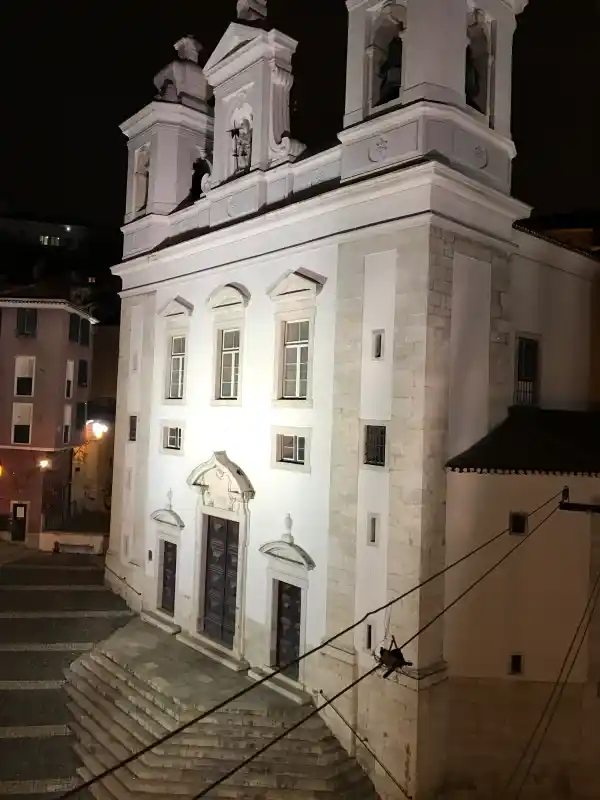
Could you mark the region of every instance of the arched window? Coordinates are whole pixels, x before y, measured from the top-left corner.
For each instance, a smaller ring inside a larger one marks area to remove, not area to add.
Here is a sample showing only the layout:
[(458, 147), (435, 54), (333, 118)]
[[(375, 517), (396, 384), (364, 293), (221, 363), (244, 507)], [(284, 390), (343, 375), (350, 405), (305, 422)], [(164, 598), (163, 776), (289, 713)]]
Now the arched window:
[(400, 100), (403, 81), (404, 41), (406, 29), (406, 13), (405, 6), (393, 3), (385, 6), (383, 10), (379, 10), (371, 23), (370, 43), (367, 49), (367, 64), (370, 104), (371, 110)]
[(485, 115), (491, 115), (490, 100), (490, 78), (492, 58), (491, 37), (491, 26), (483, 13), (477, 9), (470, 13), (468, 18), (466, 62), (465, 89), (467, 105)]

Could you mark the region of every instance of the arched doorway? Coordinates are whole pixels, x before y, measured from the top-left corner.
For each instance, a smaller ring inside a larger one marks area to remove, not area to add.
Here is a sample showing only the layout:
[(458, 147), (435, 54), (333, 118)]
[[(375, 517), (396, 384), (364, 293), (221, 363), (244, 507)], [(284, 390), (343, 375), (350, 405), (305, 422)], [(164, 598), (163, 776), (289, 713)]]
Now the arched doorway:
[(228, 458), (225, 451), (215, 452), (209, 460), (194, 470), (188, 479), (188, 484), (199, 493), (199, 530), (197, 556), (196, 606), (198, 610), (197, 633), (209, 639), (214, 645), (231, 651), (235, 657), (241, 659), (243, 655), (243, 640), (247, 537), (248, 529), (248, 504), (254, 495), (254, 489), (242, 469)]

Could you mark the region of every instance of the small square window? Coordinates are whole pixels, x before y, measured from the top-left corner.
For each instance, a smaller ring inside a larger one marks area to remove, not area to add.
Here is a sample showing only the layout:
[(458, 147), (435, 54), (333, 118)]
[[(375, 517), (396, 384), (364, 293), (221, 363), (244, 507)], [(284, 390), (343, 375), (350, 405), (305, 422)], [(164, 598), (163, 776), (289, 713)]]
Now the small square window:
[(523, 658), (521, 654), (512, 654), (510, 657), (509, 673), (512, 675), (521, 675), (523, 672)]
[(364, 462), (366, 465), (382, 467), (386, 465), (386, 425), (366, 425), (364, 435)]
[(378, 330), (373, 332), (372, 337), (372, 356), (373, 360), (382, 360), (384, 356), (384, 331)]
[(135, 442), (137, 439), (137, 416), (133, 415), (129, 415), (129, 441)]
[(510, 512), (509, 517), (509, 531), (511, 535), (526, 535), (528, 531), (528, 514), (521, 512)]
[(18, 396), (33, 396), (33, 377), (17, 377), (16, 382), (16, 390), (15, 394)]
[(25, 308), (17, 308), (17, 325), (16, 330), (17, 336), (30, 337), (35, 337), (37, 333), (38, 317), (37, 309)]
[(16, 444), (30, 444), (31, 426), (26, 424), (15, 424), (13, 428), (13, 442)]
[(278, 460), (281, 462), (303, 465), (305, 462), (306, 442), (305, 437), (293, 435), (282, 435), (278, 435)]
[(166, 450), (180, 451), (182, 447), (182, 429), (179, 427), (165, 427), (163, 430), (163, 448)]

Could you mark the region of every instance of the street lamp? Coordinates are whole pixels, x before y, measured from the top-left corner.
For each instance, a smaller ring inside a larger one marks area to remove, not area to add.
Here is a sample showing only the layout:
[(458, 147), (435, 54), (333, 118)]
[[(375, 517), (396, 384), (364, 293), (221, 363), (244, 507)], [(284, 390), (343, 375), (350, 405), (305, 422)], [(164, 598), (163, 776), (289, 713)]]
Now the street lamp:
[(47, 458), (43, 458), (39, 460), (38, 465), (40, 469), (42, 471), (50, 469), (51, 465), (51, 460)]

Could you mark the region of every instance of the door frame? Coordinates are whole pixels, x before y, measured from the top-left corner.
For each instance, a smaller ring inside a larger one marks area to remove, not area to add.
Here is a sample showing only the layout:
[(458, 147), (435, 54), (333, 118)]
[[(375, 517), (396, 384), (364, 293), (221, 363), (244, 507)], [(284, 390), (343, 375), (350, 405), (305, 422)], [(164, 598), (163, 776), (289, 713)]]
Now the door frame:
[[(207, 506), (200, 501), (199, 512), (199, 534), (196, 538), (195, 556), (194, 607), (195, 630), (191, 633), (213, 648), (239, 661), (243, 661), (245, 652), (245, 627), (246, 583), (248, 532), (248, 514), (245, 506), (238, 512)], [(236, 588), (236, 601), (235, 630), (232, 648), (227, 647), (208, 636), (200, 629), (200, 624), (204, 617), (207, 566), (208, 517), (214, 517), (238, 523), (238, 564)]]
[[(277, 657), (278, 607), (278, 593), (276, 584), (279, 580), (299, 588), (301, 592), (301, 610), (299, 651), (302, 656), (306, 651), (307, 603), (309, 582), (305, 571), (302, 567), (282, 562), (270, 563), (267, 569), (267, 607), (268, 653), (269, 663), (265, 666), (268, 671), (274, 671)], [(288, 681), (292, 684), (305, 686), (305, 667), (306, 659), (299, 662), (299, 674), (296, 680), (282, 674), (281, 678)]]
[[(10, 508), (11, 522), (13, 517), (13, 509), (15, 505), (22, 505), (26, 506), (25, 536), (21, 543), (26, 544), (29, 533), (30, 509), (30, 500), (10, 500)], [(13, 538), (12, 531), (11, 530), (11, 542), (18, 541)]]
[[(176, 621), (178, 612), (178, 608), (180, 572), (179, 567), (180, 551), (181, 545), (179, 536), (170, 534), (169, 532), (159, 529), (157, 537), (157, 546), (158, 554), (155, 585), (155, 610), (158, 614), (162, 615), (172, 623)], [(165, 541), (175, 545), (177, 549), (176, 566), (175, 599), (174, 608), (174, 612), (172, 616), (162, 609), (161, 604), (160, 606), (163, 586), (162, 577), (164, 558), (164, 543)]]

